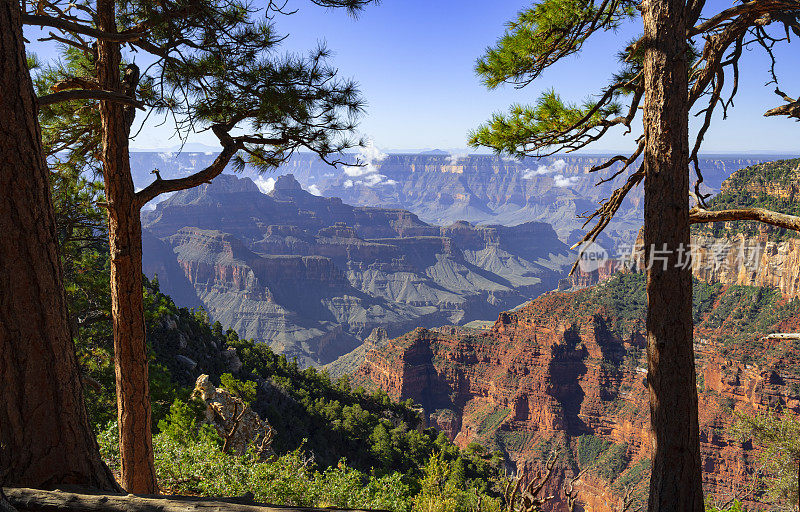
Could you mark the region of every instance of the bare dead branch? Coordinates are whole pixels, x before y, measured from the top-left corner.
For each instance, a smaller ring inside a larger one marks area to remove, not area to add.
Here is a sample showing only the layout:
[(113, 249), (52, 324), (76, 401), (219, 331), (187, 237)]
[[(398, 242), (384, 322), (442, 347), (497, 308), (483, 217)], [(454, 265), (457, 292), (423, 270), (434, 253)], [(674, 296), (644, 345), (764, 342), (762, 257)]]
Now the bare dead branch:
[(758, 16), (772, 12), (784, 12), (798, 9), (798, 4), (797, 0), (755, 0), (738, 4), (719, 13), (711, 18), (696, 26), (688, 30), (688, 37), (693, 37), (701, 34), (708, 33), (717, 29), (736, 18), (747, 15), (753, 15)]
[(242, 417), (246, 411), (246, 405), (242, 404), (241, 412), (238, 411), (239, 405), (239, 401), (234, 401), (234, 407), (229, 426), (227, 424), (223, 433), (224, 441), (222, 449), (223, 453), (230, 453), (232, 440), (236, 433), (241, 422)]
[(556, 496), (540, 496), (541, 493), (545, 486), (550, 480), (558, 458), (559, 452), (553, 452), (545, 464), (544, 470), (540, 469), (537, 474), (527, 485), (522, 485), (526, 478), (526, 473), (524, 470), (520, 476), (507, 482), (504, 494), (507, 512), (540, 512), (544, 504), (554, 499)]
[[(574, 250), (586, 242), (594, 242), (600, 234), (610, 222), (622, 204), (628, 193), (644, 179), (645, 175), (644, 166), (640, 165), (639, 169), (634, 173), (630, 175), (625, 183), (611, 194), (610, 198), (602, 202), (599, 208), (586, 219), (584, 226), (588, 225), (592, 220), (599, 217), (598, 221), (592, 229), (586, 233), (582, 239), (571, 247)], [(581, 251), (578, 258), (573, 265), (569, 275), (573, 274), (577, 268), (580, 262)]]
[(696, 207), (691, 209), (690, 214), (690, 224), (731, 221), (757, 221), (777, 227), (796, 231), (800, 231), (800, 216), (796, 216), (784, 214), (760, 208), (750, 208), (715, 211), (710, 211)]
[(767, 117), (772, 116), (787, 116), (785, 117), (795, 118), (800, 122), (800, 98), (796, 100), (783, 93), (778, 87), (774, 92), (787, 102), (787, 104), (769, 110), (763, 115)]
[(583, 475), (588, 469), (588, 467), (578, 472), (578, 474), (571, 478), (565, 480), (562, 489), (565, 499), (568, 511), (570, 512), (574, 512), (577, 502), (577, 492), (575, 489), (575, 484)]

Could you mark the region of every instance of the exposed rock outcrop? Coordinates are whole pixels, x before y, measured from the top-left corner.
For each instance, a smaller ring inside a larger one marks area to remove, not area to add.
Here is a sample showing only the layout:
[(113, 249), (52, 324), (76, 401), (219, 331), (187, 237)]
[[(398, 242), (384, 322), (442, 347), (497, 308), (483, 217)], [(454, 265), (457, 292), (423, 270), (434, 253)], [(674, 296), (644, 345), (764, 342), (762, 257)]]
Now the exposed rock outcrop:
[(205, 421), (213, 426), (225, 442), (225, 448), (239, 454), (244, 454), (253, 446), (256, 450), (258, 456), (265, 460), (276, 455), (270, 445), (273, 435), (272, 428), (266, 420), (262, 420), (243, 400), (233, 395), (225, 389), (215, 387), (211, 382), (208, 375), (203, 374), (198, 377), (192, 396), (202, 399), (206, 404)]

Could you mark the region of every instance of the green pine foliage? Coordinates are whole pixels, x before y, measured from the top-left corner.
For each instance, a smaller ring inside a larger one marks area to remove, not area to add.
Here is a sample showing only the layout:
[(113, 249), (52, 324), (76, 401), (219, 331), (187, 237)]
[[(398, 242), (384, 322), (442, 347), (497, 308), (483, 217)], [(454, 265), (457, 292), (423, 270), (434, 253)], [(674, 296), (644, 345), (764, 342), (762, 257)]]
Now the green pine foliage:
[(612, 442), (593, 435), (581, 435), (577, 441), (577, 461), (581, 470), (591, 466), (600, 456), (604, 452), (613, 444)]
[[(230, 496), (252, 491), (260, 501), (290, 505), (307, 505), (412, 510), (415, 496), (425, 489), (427, 472), (440, 470), (429, 464), (431, 457), (438, 457), (444, 465), (454, 465), (469, 483), (459, 497), (484, 495), (485, 503), (497, 498), (496, 486), (501, 459), (476, 447), (462, 451), (436, 430), (419, 428), (419, 418), (411, 402), (397, 403), (381, 392), (369, 394), (361, 388), (351, 389), (345, 378), (334, 381), (315, 369), (300, 369), (296, 363), (272, 352), (267, 346), (240, 339), (234, 330), (223, 332), (219, 323), (210, 324), (206, 314), (180, 308), (146, 281), (145, 302), (151, 360), (151, 388), (153, 396), (154, 446), (159, 485), (175, 493), (220, 496)], [(176, 333), (192, 333), (192, 344), (198, 347), (218, 346), (217, 354), (233, 346), (246, 366), (234, 375), (212, 365), (204, 368), (219, 379), (220, 385), (246, 401), (265, 416), (277, 433), (272, 447), (281, 455), (275, 461), (259, 462), (254, 449), (246, 455), (224, 454), (218, 433), (200, 420), (204, 405), (189, 399), (191, 381), (179, 375), (179, 368), (171, 363), (175, 353), (168, 338)], [(89, 357), (88, 342), (82, 331), (75, 340), (83, 362), (103, 361), (94, 368), (83, 367), (84, 372), (103, 381), (103, 391), (87, 390), (92, 422), (98, 428), (103, 455), (113, 468), (118, 465), (118, 455), (111, 338), (94, 349), (94, 358)], [(427, 489), (428, 495), (450, 492), (451, 487), (443, 486)], [(469, 510), (469, 501), (457, 510)], [(176, 326), (164, 326), (172, 320)]]
[(585, 41), (596, 31), (616, 30), (625, 19), (634, 17), (635, 11), (635, 2), (607, 2), (600, 6), (585, 0), (544, 0), (519, 13), (516, 19), (508, 23), (506, 32), (493, 48), (489, 48), (476, 66), (477, 73), (482, 76), (486, 85), (494, 88), (506, 82), (525, 84), (535, 79), (549, 66), (559, 59), (579, 52)]
[(480, 488), (475, 486), (476, 482), (467, 479), (464, 459), (459, 458), (452, 462), (448, 462), (441, 454), (435, 454), (430, 457), (424, 469), (424, 475), (420, 492), (414, 499), (414, 510), (421, 512), (470, 512), (476, 510), (489, 512), (502, 510), (502, 501), (497, 497), (489, 497), (482, 493)]
[[(597, 4), (587, 0), (543, 0), (518, 14), (515, 20), (508, 23), (506, 32), (477, 62), (476, 71), (488, 88), (493, 89), (505, 84), (524, 87), (539, 77), (546, 69), (562, 59), (578, 53), (587, 39), (596, 32), (615, 31), (626, 20), (634, 18), (636, 14), (636, 3), (625, 0)], [(625, 114), (617, 99), (634, 94), (633, 85), (641, 68), (643, 53), (635, 48), (629, 48), (620, 55), (621, 70), (613, 79), (620, 85), (607, 89), (602, 100), (588, 99), (579, 105), (566, 102), (553, 90), (544, 91), (533, 105), (513, 104), (508, 113), (495, 113), (489, 121), (470, 134), (470, 145), (490, 147), (495, 151), (521, 157), (552, 147), (583, 144), (588, 136), (600, 136), (607, 130), (607, 121)]]
[[(399, 471), (409, 475), (418, 474), (434, 453), (443, 452), (446, 458), (458, 458), (458, 452), (445, 449), (453, 446), (443, 434), (431, 428), (422, 428), (420, 418), (411, 401), (395, 402), (382, 389), (369, 393), (360, 387), (352, 388), (347, 378), (332, 379), (325, 373), (312, 368), (300, 369), (295, 362), (273, 352), (265, 345), (246, 340), (232, 340), (229, 345), (235, 347), (243, 364), (240, 374), (261, 382), (259, 399), (254, 405), (276, 430), (274, 446), (280, 452), (293, 450), (302, 444), (314, 453), (316, 459), (324, 468), (335, 464), (345, 455), (349, 464), (364, 471), (383, 473)], [(475, 478), (493, 472), (500, 462), (498, 456), (485, 454), (468, 465), (468, 477)]]
[[(384, 476), (370, 476), (348, 466), (342, 461), (339, 465), (320, 470), (303, 450), (298, 449), (266, 462), (260, 461), (253, 450), (242, 456), (223, 453), (221, 439), (214, 429), (208, 426), (200, 427), (194, 418), (192, 409), (177, 401), (173, 413), (161, 423), (162, 431), (153, 440), (157, 476), (161, 487), (170, 493), (210, 496), (238, 496), (251, 492), (256, 502), (301, 506), (326, 506), (406, 511), (411, 509), (413, 495), (400, 472)], [(101, 451), (112, 467), (118, 463), (117, 425), (113, 422), (100, 436)]]
[(705, 506), (705, 512), (747, 512), (747, 510), (741, 502), (735, 499), (731, 504), (720, 506), (714, 504), (711, 500), (707, 500)]
[(255, 383), (251, 381), (244, 382), (237, 379), (230, 373), (223, 373), (220, 378), (221, 387), (225, 389), (233, 395), (239, 398), (247, 404), (251, 404), (256, 398), (257, 392)]
[[(124, 0), (115, 5), (119, 32), (142, 31), (145, 36), (124, 46), (120, 74), (124, 81), (132, 79), (133, 99), (151, 115), (161, 116), (175, 123), (176, 133), (182, 140), (191, 133), (210, 129), (232, 153), (234, 168), (241, 170), (247, 163), (260, 170), (272, 170), (302, 147), (327, 158), (361, 143), (353, 138), (357, 117), (363, 112), (364, 102), (354, 81), (341, 78), (330, 62), (331, 52), (321, 44), (305, 54), (285, 52), (280, 46), (287, 35), (278, 31), (275, 20), (293, 13), (276, 4), (257, 5), (243, 0), (170, 0)], [(96, 144), (101, 129), (96, 100), (81, 99), (46, 105), (41, 112), (45, 144), (55, 153), (97, 164), (101, 145)], [(96, 53), (79, 34), (65, 29), (60, 40), (61, 60), (44, 65), (31, 57), (28, 65), (35, 70), (36, 93), (42, 97), (57, 90), (90, 89), (97, 78)], [(343, 8), (355, 15), (374, 0), (311, 0), (328, 8)], [(80, 15), (71, 19), (78, 26), (92, 26), (93, 2), (81, 2)], [(63, 13), (46, 10), (41, 14), (58, 18)], [(140, 69), (135, 63), (137, 58), (149, 63)]]

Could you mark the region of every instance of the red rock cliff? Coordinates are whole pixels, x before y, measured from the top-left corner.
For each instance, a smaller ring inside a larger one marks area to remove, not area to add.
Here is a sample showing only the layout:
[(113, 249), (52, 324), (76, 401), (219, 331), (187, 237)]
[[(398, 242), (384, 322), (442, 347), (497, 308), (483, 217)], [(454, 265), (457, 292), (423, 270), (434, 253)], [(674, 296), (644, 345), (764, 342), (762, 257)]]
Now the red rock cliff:
[[(503, 451), (512, 467), (540, 462), (552, 448), (560, 446), (574, 458), (574, 465), (566, 464), (562, 477), (578, 467), (595, 464), (580, 484), (581, 497), (588, 510), (609, 510), (620, 497), (613, 485), (638, 484), (645, 490), (650, 449), (649, 412), (645, 383), (646, 367), (641, 303), (622, 301), (613, 309), (615, 280), (606, 286), (569, 293), (545, 295), (519, 311), (503, 313), (488, 332), (449, 327), (428, 330), (418, 329), (369, 352), (355, 376), (356, 381), (379, 386), (396, 398), (411, 398), (423, 406), (430, 424), (443, 430), (462, 447), (475, 442)], [(754, 448), (731, 439), (726, 432), (733, 419), (733, 411), (754, 411), (776, 406), (800, 413), (797, 391), (799, 379), (790, 369), (799, 351), (780, 340), (761, 340), (762, 333), (754, 332), (738, 352), (725, 348), (725, 329), (733, 329), (739, 314), (728, 306), (743, 299), (729, 296), (739, 291), (718, 286), (711, 306), (701, 312), (696, 331), (699, 376), (701, 435), (706, 492), (724, 495), (743, 483), (745, 473), (752, 468)], [(797, 322), (792, 316), (769, 330), (795, 330)], [(628, 283), (642, 281), (641, 276), (625, 276)], [(786, 307), (778, 296), (775, 307)], [(605, 448), (595, 454), (591, 446)]]

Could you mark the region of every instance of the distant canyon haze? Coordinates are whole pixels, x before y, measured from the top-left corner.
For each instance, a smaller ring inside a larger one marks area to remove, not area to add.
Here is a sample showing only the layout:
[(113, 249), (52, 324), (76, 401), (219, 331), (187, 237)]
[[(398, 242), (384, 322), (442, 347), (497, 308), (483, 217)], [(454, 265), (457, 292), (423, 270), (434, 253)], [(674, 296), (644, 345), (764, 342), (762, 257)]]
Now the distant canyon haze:
[[(591, 175), (588, 170), (608, 156), (562, 156), (518, 161), (490, 155), (410, 154), (386, 154), (368, 147), (359, 155), (348, 155), (352, 164), (333, 168), (311, 154), (298, 154), (274, 172), (260, 175), (248, 170), (238, 176), (223, 174), (209, 184), (169, 196), (144, 213), (144, 271), (151, 277), (157, 274), (162, 287), (181, 306), (204, 307), (214, 319), (307, 365), (326, 364), (359, 347), (373, 329), (381, 327), (392, 337), (416, 328), (494, 319), (499, 312), (514, 308), (558, 286), (576, 258), (569, 247), (583, 235), (581, 216), (592, 212), (626, 177), (613, 178), (615, 167)], [(131, 157), (136, 187), (143, 187), (154, 179), (154, 168), (165, 178), (184, 176), (211, 163), (213, 151), (176, 153), (134, 152)], [(610, 251), (634, 240), (641, 224), (641, 189), (630, 194), (599, 242)], [(733, 171), (765, 160), (759, 157), (735, 155), (701, 158), (706, 190), (714, 193)]]

